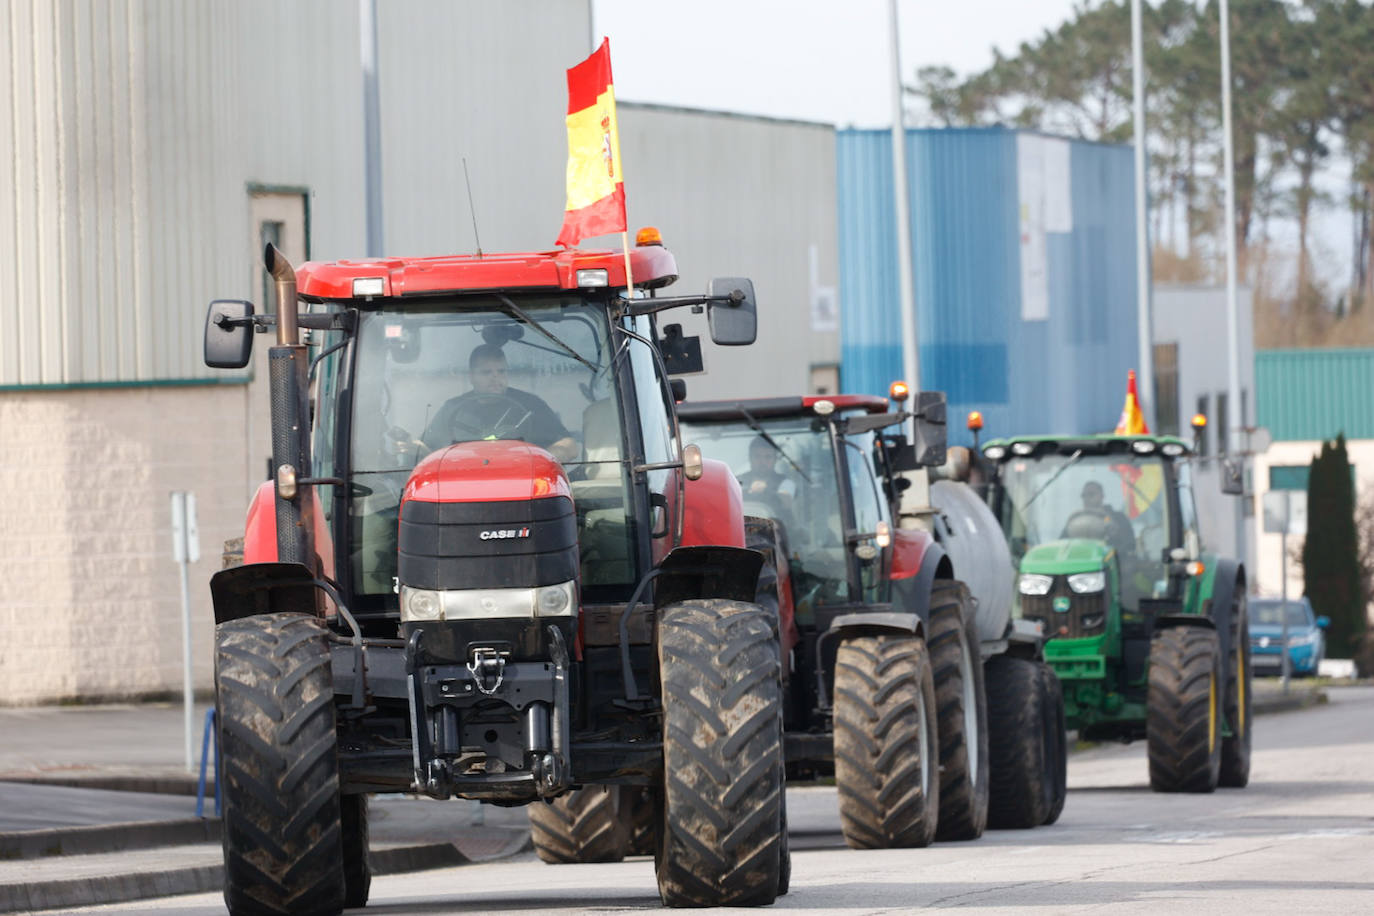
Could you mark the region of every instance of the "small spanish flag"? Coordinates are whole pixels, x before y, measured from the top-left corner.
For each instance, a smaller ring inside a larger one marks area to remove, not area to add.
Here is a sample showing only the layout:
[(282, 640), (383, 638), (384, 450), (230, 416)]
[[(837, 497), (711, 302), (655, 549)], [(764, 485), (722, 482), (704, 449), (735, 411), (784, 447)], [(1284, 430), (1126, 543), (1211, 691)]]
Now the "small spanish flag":
[(569, 156), (567, 170), (567, 203), (564, 222), (556, 244), (573, 248), (584, 238), (627, 230), (627, 222), (609, 44), (607, 37), (595, 52), (585, 60), (567, 71), (569, 99), (567, 118)]
[(1137, 435), (1148, 434), (1149, 430), (1139, 404), (1137, 389), (1136, 374), (1134, 370), (1128, 370), (1128, 382), (1125, 403), (1115, 431), (1115, 435)]

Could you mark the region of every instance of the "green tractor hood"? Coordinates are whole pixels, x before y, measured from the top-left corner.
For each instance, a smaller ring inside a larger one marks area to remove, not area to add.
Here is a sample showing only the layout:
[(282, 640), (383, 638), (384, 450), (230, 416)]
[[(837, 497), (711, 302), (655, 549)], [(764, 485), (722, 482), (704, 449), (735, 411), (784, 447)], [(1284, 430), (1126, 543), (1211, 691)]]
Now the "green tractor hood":
[(1046, 575), (1067, 575), (1104, 569), (1113, 549), (1103, 541), (1088, 539), (1064, 539), (1044, 543), (1029, 549), (1021, 560), (1020, 571), (1024, 573), (1036, 573)]

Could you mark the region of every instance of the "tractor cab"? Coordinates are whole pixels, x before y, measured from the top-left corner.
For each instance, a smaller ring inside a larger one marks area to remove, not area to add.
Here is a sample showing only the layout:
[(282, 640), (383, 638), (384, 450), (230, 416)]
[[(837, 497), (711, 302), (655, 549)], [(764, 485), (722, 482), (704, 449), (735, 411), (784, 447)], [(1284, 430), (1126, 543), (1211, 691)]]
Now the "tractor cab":
[(1117, 635), (1109, 620), (1112, 601), (1118, 601), (1124, 622), (1140, 619), (1143, 602), (1181, 602), (1188, 578), (1188, 563), (1199, 560), (1201, 548), (1193, 500), (1189, 448), (1183, 441), (1168, 437), (1104, 436), (1077, 438), (1023, 438), (990, 442), (982, 452), (996, 470), (988, 498), (1002, 526), (1019, 572), (1016, 588), (1021, 616), (1041, 623), (1048, 638), (1075, 638)]

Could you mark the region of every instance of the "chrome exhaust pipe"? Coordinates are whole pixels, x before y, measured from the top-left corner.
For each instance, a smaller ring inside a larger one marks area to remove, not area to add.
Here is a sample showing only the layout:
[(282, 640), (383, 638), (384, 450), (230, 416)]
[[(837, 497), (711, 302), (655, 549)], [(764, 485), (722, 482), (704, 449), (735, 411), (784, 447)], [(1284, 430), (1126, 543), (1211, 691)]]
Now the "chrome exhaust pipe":
[(277, 341), (279, 346), (293, 346), (299, 343), (297, 311), (297, 294), (296, 275), (293, 267), (285, 256), (275, 245), (268, 243), (265, 248), (264, 257), (266, 269), (274, 279), (277, 296)]

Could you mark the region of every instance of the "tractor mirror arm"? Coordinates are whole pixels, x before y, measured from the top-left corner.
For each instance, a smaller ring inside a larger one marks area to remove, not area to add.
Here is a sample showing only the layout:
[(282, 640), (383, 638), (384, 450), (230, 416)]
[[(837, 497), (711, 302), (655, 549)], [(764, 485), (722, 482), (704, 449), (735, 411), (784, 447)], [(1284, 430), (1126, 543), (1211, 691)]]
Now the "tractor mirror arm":
[[(348, 311), (337, 313), (300, 313), (297, 317), (299, 326), (303, 328), (322, 330), (337, 330), (352, 331), (355, 325), (354, 315)], [(236, 318), (221, 314), (213, 318), (213, 324), (225, 330), (235, 327), (251, 326), (259, 333), (264, 333), (267, 329), (277, 326), (276, 314), (257, 314)]]
[(730, 307), (738, 307), (745, 301), (745, 294), (739, 290), (734, 290), (729, 294), (721, 296), (702, 295), (698, 296), (664, 297), (641, 300), (633, 300), (618, 296), (613, 303), (626, 314), (633, 316), (652, 314), (671, 309), (687, 306), (724, 305)]

